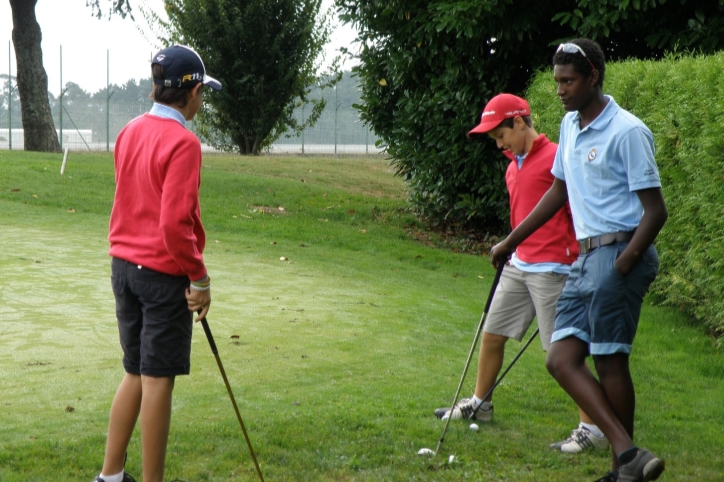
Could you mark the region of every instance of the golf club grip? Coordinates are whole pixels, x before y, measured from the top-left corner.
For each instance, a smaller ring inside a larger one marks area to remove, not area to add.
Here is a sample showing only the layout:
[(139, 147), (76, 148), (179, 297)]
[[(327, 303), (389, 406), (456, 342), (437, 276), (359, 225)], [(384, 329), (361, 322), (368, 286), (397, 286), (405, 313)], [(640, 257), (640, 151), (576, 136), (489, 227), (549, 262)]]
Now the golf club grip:
[(490, 292), (487, 299), (484, 311), (486, 313), (488, 313), (493, 299), (494, 294), (502, 274), (504, 268), (506, 263), (504, 262), (500, 262), (497, 268), (495, 276), (491, 285)]
[(216, 345), (214, 339), (207, 321), (206, 317), (201, 319), (201, 323), (213, 354), (216, 355), (218, 354), (217, 346)]

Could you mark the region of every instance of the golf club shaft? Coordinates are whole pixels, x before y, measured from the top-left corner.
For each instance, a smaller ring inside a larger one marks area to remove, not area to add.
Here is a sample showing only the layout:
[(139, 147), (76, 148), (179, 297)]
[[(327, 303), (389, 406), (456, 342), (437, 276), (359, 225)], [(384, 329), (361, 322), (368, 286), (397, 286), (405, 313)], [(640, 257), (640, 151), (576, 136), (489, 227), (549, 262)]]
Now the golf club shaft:
[(218, 353), (218, 350), (206, 318), (202, 318), (201, 323), (210, 346), (211, 350), (214, 355), (219, 368), (228, 393), (243, 433), (258, 474), (261, 481), (264, 482), (264, 479), (254, 451), (240, 414), (237, 404)]
[[(463, 372), (451, 406), (451, 407), (455, 407), (471, 361), (474, 351), (476, 347), (489, 310), (492, 302), (493, 297), (501, 276), (503, 270), (506, 263), (501, 261), (496, 271), (485, 306), (484, 310), (476, 330), (474, 340), (467, 358)], [(445, 424), (435, 452), (435, 456), (437, 454), (444, 440), (445, 435), (452, 417), (448, 417)]]
[[(503, 379), (517, 361), (533, 340), (539, 333), (539, 328), (536, 328), (535, 332), (531, 336), (512, 361), (503, 373), (494, 384), (482, 398), (482, 400), (486, 400), (495, 389), (502, 381)], [(479, 406), (478, 404), (468, 418), (470, 420), (474, 418), (477, 412), (482, 405), (482, 402)]]

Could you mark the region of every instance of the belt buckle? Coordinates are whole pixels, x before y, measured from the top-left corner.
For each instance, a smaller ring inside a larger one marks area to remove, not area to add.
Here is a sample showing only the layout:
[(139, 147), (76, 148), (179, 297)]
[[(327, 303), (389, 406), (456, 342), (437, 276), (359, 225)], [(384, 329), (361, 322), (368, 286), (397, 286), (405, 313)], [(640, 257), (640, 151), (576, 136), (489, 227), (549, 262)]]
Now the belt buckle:
[(590, 237), (585, 239), (581, 242), (581, 248), (582, 254), (584, 254), (588, 253), (591, 249), (591, 239)]

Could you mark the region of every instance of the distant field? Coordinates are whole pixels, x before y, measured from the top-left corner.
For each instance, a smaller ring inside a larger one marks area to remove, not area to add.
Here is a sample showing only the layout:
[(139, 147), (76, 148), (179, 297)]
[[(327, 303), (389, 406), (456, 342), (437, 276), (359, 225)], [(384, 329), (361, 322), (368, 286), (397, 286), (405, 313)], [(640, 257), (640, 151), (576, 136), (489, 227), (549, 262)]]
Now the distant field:
[[(206, 156), (201, 191), (203, 216), (209, 240), (205, 256), (214, 284), (209, 321), (266, 481), (591, 481), (608, 471), (609, 455), (601, 452), (572, 457), (551, 451), (547, 445), (566, 436), (576, 424), (575, 408), (543, 368), (544, 354), (535, 341), (496, 392), (496, 419), (474, 434), (463, 424), (451, 423), (441, 454), (431, 460), (415, 455), (421, 447), (435, 448), (443, 426), (431, 412), (451, 401), (494, 273), (485, 257), (453, 253), (419, 244), (408, 236), (408, 226), (417, 223), (405, 210), (405, 187), (383, 158), (258, 157)], [(89, 481), (101, 470), (109, 406), (122, 373), (109, 277), (107, 228), (114, 187), (111, 155), (71, 153), (65, 175), (58, 174), (62, 156), (0, 151), (0, 232), (2, 236), (0, 294), (0, 482)], [(712, 341), (672, 310), (646, 305), (631, 361), (638, 395), (637, 442), (667, 459), (666, 481), (720, 481), (724, 472), (724, 448), (719, 421), (724, 420), (724, 360), (712, 347)], [(196, 327), (192, 351), (192, 373), (177, 380), (166, 475), (169, 481), (254, 481), (256, 474), (218, 370), (200, 327)], [(128, 472), (141, 476), (140, 443), (136, 435), (129, 450)], [(510, 342), (507, 359), (513, 358), (521, 344)], [(462, 395), (470, 394), (475, 374), (470, 374)], [(456, 454), (458, 462), (447, 464), (449, 454)]]

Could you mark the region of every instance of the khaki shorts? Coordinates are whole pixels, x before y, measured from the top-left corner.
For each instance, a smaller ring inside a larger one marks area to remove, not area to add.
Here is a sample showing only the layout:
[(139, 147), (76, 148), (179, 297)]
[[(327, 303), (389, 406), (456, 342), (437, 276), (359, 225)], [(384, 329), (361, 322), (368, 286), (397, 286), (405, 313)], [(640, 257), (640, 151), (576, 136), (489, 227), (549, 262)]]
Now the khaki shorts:
[(515, 339), (520, 342), (532, 323), (533, 319), (537, 317), (541, 343), (544, 350), (548, 352), (555, 323), (557, 301), (567, 279), (567, 275), (550, 272), (540, 273), (523, 272), (512, 265), (505, 266), (495, 293), (484, 325), (483, 332)]

